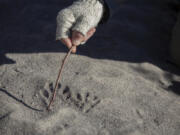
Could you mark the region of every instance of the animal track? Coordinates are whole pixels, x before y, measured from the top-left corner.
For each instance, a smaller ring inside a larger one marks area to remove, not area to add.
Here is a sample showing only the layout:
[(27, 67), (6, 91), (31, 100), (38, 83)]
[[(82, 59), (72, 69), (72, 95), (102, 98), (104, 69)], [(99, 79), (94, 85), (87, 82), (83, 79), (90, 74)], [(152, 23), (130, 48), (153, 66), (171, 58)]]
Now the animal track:
[[(51, 97), (53, 93), (54, 86), (53, 83), (49, 82), (51, 83), (47, 82), (44, 87), (45, 88), (41, 89), (39, 93), (43, 102), (46, 106), (49, 104)], [(61, 84), (58, 84), (58, 89), (62, 88), (61, 87)]]
[(99, 104), (101, 100), (95, 95), (94, 95), (91, 93), (87, 92), (83, 94), (83, 93), (76, 92), (72, 92), (68, 86), (62, 91), (62, 93), (63, 101), (67, 103), (71, 104), (77, 108), (81, 111), (85, 113), (87, 113), (92, 109)]
[[(81, 111), (85, 113), (87, 113), (97, 105), (99, 104), (101, 100), (95, 95), (92, 93), (88, 92), (84, 93), (78, 92), (73, 91), (73, 93), (67, 85), (63, 90), (61, 94), (62, 99), (64, 102), (72, 105), (79, 109)], [(51, 97), (53, 93), (54, 87), (53, 83), (49, 82), (46, 82), (44, 86), (39, 92), (41, 98), (43, 103), (44, 103), (47, 107), (51, 99)], [(58, 84), (58, 89), (62, 88), (61, 87), (61, 84)]]

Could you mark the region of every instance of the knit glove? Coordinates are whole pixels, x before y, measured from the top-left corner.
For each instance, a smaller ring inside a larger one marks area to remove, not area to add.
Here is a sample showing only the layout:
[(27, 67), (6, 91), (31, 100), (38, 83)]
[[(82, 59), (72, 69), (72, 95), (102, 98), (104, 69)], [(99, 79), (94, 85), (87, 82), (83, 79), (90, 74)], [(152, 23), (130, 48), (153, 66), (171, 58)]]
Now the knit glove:
[(102, 2), (99, 0), (77, 0), (70, 6), (62, 10), (58, 13), (57, 20), (56, 41), (57, 40), (61, 40), (59, 39), (71, 37), (71, 31), (77, 31), (86, 36), (86, 33), (92, 28), (96, 27), (100, 21), (103, 15), (103, 2)]

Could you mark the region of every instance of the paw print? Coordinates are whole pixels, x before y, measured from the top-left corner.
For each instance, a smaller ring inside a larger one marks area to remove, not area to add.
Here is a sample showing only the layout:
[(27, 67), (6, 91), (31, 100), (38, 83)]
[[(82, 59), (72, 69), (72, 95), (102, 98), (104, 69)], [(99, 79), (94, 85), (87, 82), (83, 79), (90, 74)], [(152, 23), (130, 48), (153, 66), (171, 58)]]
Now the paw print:
[[(51, 99), (53, 93), (54, 87), (53, 83), (49, 82), (51, 83), (48, 82), (46, 83), (45, 84), (45, 85), (43, 89), (41, 89), (39, 93), (43, 103), (44, 103), (47, 107)], [(58, 83), (58, 89), (62, 88), (61, 87), (60, 83), (59, 85)]]
[(71, 92), (71, 91), (69, 87), (67, 87), (63, 90), (62, 94), (63, 100), (64, 102), (72, 104), (73, 106), (77, 108), (82, 112), (87, 113), (99, 104), (101, 100), (98, 98), (99, 97), (89, 92), (84, 93), (86, 94), (82, 93), (78, 93), (80, 92), (74, 93), (76, 92)]

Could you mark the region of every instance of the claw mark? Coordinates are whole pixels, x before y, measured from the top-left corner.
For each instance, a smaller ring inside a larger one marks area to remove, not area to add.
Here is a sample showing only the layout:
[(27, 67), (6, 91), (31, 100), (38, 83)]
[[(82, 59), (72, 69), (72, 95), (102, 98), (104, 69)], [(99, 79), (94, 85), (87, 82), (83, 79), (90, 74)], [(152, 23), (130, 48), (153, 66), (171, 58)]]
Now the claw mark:
[(86, 93), (85, 102), (88, 102), (88, 99), (90, 95), (89, 92)]
[(46, 98), (49, 98), (49, 94), (47, 90), (45, 90), (44, 89), (43, 94)]
[(50, 83), (49, 86), (50, 91), (51, 90), (52, 93), (53, 91), (53, 83)]
[(66, 100), (70, 98), (71, 98), (71, 93), (69, 87), (67, 87), (63, 90), (63, 94)]
[(61, 88), (61, 84), (59, 82), (58, 87), (59, 90)]
[(77, 94), (77, 99), (81, 101), (82, 101), (82, 97), (78, 92)]

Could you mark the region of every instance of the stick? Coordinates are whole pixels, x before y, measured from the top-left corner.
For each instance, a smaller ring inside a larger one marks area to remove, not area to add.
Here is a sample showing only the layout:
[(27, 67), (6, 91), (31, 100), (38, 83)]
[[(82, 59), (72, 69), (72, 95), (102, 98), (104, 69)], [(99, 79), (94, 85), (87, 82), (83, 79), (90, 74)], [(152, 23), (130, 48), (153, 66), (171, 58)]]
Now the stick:
[(56, 90), (58, 86), (58, 84), (61, 78), (62, 71), (66, 61), (70, 55), (74, 47), (73, 45), (72, 47), (66, 55), (63, 60), (63, 62), (59, 71), (58, 77), (57, 77), (55, 86), (53, 91), (53, 95), (47, 108), (47, 110), (50, 110), (50, 108), (55, 99), (56, 95)]

